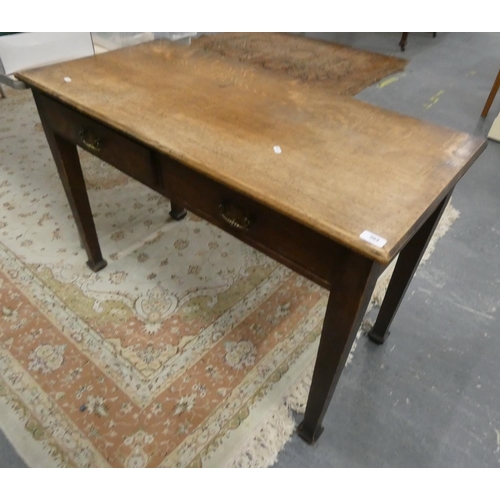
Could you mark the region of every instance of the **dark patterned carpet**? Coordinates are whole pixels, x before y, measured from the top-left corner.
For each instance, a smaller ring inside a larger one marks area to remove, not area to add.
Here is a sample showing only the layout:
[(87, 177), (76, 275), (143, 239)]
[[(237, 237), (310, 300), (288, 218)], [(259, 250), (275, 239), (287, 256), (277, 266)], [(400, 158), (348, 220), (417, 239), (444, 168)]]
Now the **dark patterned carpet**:
[(306, 82), (310, 85), (328, 88), (337, 95), (353, 96), (365, 88), (393, 73), (404, 70), (407, 60), (351, 48), (338, 44), (308, 39), (302, 36), (279, 33), (222, 33), (214, 35), (206, 35), (192, 41), (192, 46), (264, 68), (268, 70), (287, 74), (291, 77)]

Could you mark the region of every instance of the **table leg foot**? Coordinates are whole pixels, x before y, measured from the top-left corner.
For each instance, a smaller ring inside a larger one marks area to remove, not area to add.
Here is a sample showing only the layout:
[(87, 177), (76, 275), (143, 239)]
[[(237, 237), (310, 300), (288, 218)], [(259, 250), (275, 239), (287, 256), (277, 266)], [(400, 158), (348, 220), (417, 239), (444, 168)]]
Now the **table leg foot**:
[(107, 266), (107, 261), (103, 259), (94, 263), (90, 261), (87, 261), (87, 265), (92, 271), (97, 272), (103, 269)]
[(384, 344), (387, 339), (390, 335), (390, 331), (388, 329), (384, 332), (380, 332), (376, 330), (374, 328), (367, 334), (369, 339), (376, 344), (380, 345)]
[(312, 430), (310, 429), (302, 422), (297, 428), (297, 433), (301, 439), (303, 439), (306, 443), (310, 444), (314, 444), (324, 431), (324, 426), (319, 426)]
[(173, 203), (171, 203), (171, 210), (169, 214), (174, 220), (179, 221), (185, 218), (187, 214), (187, 212), (184, 208), (177, 205)]

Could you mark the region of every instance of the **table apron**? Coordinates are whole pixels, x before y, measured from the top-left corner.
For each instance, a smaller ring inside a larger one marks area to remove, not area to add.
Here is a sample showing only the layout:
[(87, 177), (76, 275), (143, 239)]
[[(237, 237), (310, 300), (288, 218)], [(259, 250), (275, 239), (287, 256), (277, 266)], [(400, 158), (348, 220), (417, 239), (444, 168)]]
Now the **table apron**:
[(158, 175), (151, 162), (150, 150), (146, 146), (77, 110), (34, 90), (35, 99), (40, 110), (42, 110), (46, 121), (50, 126), (54, 133), (64, 138), (113, 166), (128, 175), (151, 188), (157, 190), (159, 183)]
[(261, 251), (302, 275), (324, 287), (330, 289), (333, 268), (338, 260), (342, 260), (349, 250), (330, 239), (310, 229), (246, 195), (179, 163), (164, 155), (160, 155), (159, 159), (162, 187), (166, 195), (173, 201), (246, 243)]
[(336, 262), (341, 262), (350, 251), (342, 245), (259, 202), (242, 193), (184, 165), (161, 152), (89, 116), (34, 89), (35, 98), (40, 112), (44, 115), (45, 121), (55, 134), (82, 148), (171, 200), (175, 204), (183, 207), (323, 287), (329, 290)]

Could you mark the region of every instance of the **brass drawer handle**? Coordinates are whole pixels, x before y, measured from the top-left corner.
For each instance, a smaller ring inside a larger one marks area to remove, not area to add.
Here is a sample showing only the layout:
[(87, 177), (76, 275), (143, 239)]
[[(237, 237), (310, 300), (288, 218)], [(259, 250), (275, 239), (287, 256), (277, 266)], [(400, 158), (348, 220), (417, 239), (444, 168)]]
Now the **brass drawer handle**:
[(251, 217), (240, 207), (230, 202), (223, 201), (219, 206), (220, 215), (224, 221), (232, 227), (244, 231), (248, 230), (253, 221)]
[(100, 152), (102, 144), (102, 140), (91, 131), (82, 128), (79, 132), (79, 136), (84, 146), (93, 152)]

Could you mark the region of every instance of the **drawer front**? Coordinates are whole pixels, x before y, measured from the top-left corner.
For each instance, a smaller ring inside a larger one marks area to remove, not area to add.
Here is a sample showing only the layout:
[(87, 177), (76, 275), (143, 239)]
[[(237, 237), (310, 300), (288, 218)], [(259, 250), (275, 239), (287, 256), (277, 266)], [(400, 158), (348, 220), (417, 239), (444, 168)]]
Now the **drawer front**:
[(344, 259), (348, 251), (338, 244), (262, 204), (164, 156), (160, 158), (163, 192), (173, 201), (268, 255), (324, 287), (330, 288), (331, 272), (332, 266), (336, 259)]
[(153, 188), (158, 186), (157, 176), (151, 162), (151, 156), (148, 148), (96, 121), (44, 95), (36, 95), (38, 105), (43, 107), (44, 114), (55, 133), (69, 140), (84, 149), (139, 181)]

